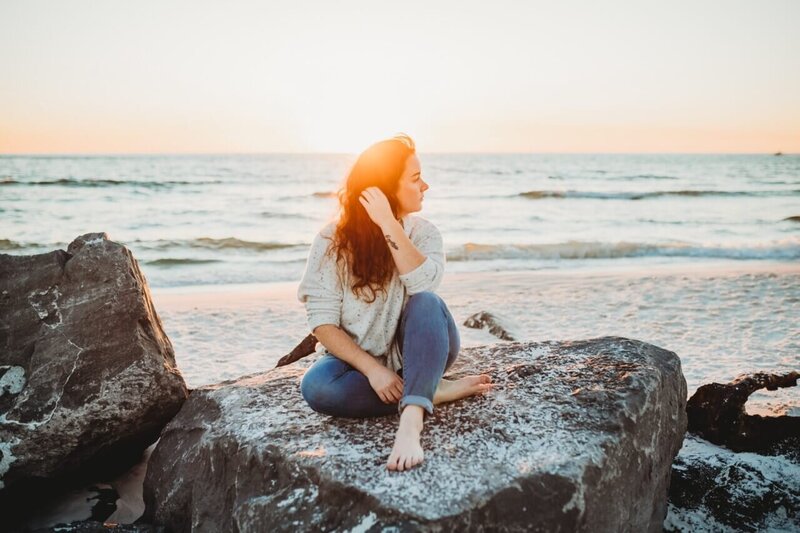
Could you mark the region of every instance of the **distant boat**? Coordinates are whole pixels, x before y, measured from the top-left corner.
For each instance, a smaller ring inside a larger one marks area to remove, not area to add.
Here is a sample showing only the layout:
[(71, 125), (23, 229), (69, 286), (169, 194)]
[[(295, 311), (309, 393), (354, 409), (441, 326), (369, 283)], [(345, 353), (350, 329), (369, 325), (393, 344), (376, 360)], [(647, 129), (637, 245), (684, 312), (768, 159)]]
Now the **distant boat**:
[(783, 155), (782, 152), (779, 151), (775, 153), (774, 156), (781, 156)]

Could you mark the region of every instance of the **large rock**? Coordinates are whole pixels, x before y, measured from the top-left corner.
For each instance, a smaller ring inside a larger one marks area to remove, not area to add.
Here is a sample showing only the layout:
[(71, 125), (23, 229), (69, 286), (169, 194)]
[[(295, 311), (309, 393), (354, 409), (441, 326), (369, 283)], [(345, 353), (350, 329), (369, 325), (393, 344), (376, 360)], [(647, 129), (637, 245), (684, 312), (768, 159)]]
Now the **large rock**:
[(670, 512), (664, 525), (667, 532), (704, 531), (800, 531), (800, 463), (787, 456), (767, 456), (746, 452), (738, 453), (713, 444), (693, 435), (688, 435), (674, 463), (670, 489)]
[(666, 512), (671, 465), (681, 445), (686, 427), (686, 384), (676, 354), (638, 341), (618, 337), (576, 342), (508, 343), (462, 350), (450, 377), (487, 371), (498, 386), (486, 395), (438, 406), (423, 432), (425, 463), (407, 472), (388, 472), (385, 467), (397, 424), (397, 416), (360, 420), (332, 418), (313, 412), (300, 397), (299, 384), (308, 361), (194, 390), (179, 414), (167, 425), (150, 459), (144, 485), (145, 514), (142, 520), (167, 526), (170, 531), (219, 531), (374, 530), (395, 526), (396, 530), (603, 531), (661, 531)]
[(773, 455), (788, 454), (800, 462), (800, 418), (792, 416), (773, 416), (747, 415), (745, 404), (751, 394), (760, 389), (775, 390), (782, 388), (796, 386), (800, 373), (793, 371), (781, 374), (761, 372), (750, 374), (742, 374), (727, 384), (713, 383), (701, 386), (687, 402), (688, 430), (716, 444), (724, 445), (734, 451), (749, 451)]
[(182, 405), (189, 393), (175, 363), (174, 352), (151, 301), (149, 289), (134, 257), (126, 247), (108, 240), (103, 232), (79, 236), (67, 249), (34, 256), (0, 255), (0, 474), (0, 503), (8, 504), (12, 495), (50, 485), (59, 480), (81, 476), (90, 478), (95, 474), (112, 475), (132, 465)]

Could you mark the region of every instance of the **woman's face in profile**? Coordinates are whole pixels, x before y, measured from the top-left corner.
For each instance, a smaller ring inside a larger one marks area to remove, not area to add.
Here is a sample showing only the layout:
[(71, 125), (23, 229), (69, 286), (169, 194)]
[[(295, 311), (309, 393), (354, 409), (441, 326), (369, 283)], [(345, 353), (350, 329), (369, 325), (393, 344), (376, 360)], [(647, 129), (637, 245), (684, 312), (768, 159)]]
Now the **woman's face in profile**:
[(422, 179), (420, 163), (418, 158), (414, 153), (407, 159), (405, 169), (398, 184), (397, 196), (399, 211), (398, 216), (401, 217), (421, 210), (424, 193), (429, 187), (427, 183)]

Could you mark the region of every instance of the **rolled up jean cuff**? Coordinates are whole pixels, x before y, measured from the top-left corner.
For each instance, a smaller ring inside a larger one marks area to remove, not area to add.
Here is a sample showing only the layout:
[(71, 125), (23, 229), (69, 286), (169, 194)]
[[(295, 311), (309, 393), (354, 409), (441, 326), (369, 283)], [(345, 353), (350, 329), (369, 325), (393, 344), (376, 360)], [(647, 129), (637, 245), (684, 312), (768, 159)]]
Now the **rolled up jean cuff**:
[(433, 415), (433, 403), (427, 398), (423, 396), (413, 395), (409, 395), (402, 398), (398, 405), (398, 411), (401, 415), (403, 410), (407, 405), (417, 405), (423, 408), (429, 415)]

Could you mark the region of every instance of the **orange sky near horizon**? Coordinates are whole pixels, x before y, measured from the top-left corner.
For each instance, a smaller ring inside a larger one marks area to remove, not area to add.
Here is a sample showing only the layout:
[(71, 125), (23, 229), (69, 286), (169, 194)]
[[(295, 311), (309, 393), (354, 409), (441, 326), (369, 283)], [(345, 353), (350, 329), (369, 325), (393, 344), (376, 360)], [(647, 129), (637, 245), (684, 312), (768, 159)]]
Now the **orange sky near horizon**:
[(403, 131), (413, 135), (421, 152), (800, 153), (800, 35), (793, 22), (800, 19), (800, 1), (651, 3), (626, 0), (600, 4), (570, 1), (557, 4), (500, 0), (494, 4), (444, 1), (435, 3), (309, 2), (276, 5), (257, 2), (57, 2), (8, 0), (0, 6), (0, 153), (188, 153), (357, 152), (376, 140)]

